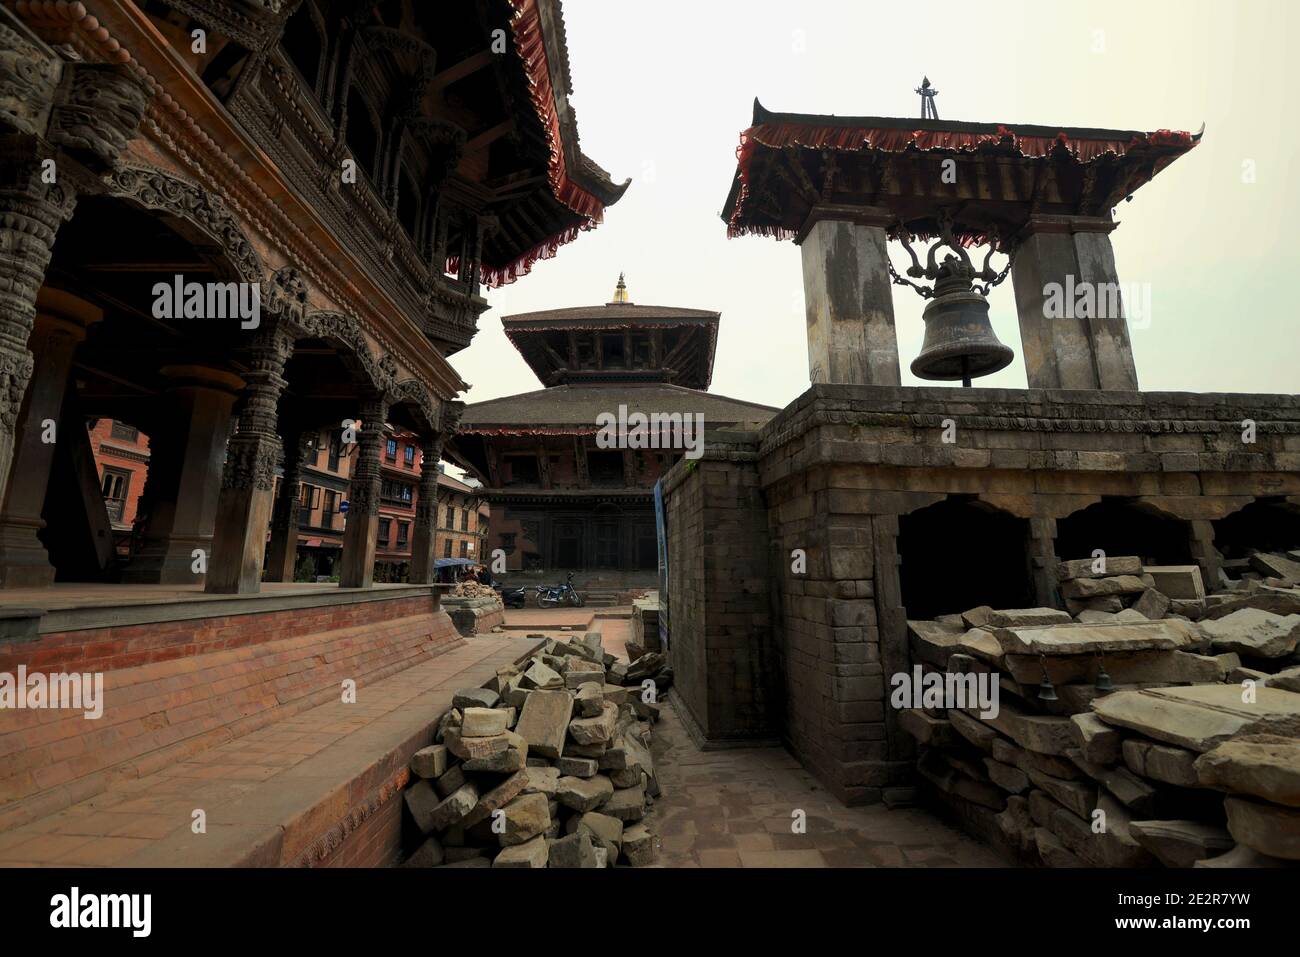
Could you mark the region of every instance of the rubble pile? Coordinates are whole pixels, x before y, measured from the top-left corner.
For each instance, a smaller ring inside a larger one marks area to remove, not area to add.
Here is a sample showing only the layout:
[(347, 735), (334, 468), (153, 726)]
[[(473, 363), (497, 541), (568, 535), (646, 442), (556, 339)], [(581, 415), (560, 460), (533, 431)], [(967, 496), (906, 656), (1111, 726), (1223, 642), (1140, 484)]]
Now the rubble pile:
[(468, 580), (457, 583), (451, 593), (451, 597), (462, 598), (493, 598), (500, 601), (500, 595), (490, 586), (476, 581)]
[[(925, 684), (947, 692), (900, 712), (899, 723), (920, 745), (918, 769), (931, 794), (977, 832), (1005, 843), (1030, 860), (1051, 866), (1168, 867), (1297, 866), (1300, 852), (1300, 555), (1260, 553), (1229, 566), (1214, 594), (1205, 595), (1198, 566), (1144, 566), (1137, 557), (1063, 562), (1058, 569), (1061, 593), (1070, 612), (1049, 608), (998, 610), (983, 606), (958, 615), (908, 623), (912, 653)], [(999, 690), (996, 708), (957, 692), (995, 679)]]
[(404, 794), (408, 816), (425, 839), (404, 866), (515, 867), (528, 868), (642, 866), (654, 862), (657, 842), (643, 818), (660, 791), (650, 748), (651, 725), (658, 719), (660, 686), (641, 687), (662, 673), (664, 662), (643, 654), (636, 662), (623, 662), (602, 650), (599, 633), (591, 632), (578, 641), (550, 641), (524, 664), (501, 669), (485, 687), (460, 690), (439, 723), (434, 744), (415, 753), (411, 765), (413, 783)]

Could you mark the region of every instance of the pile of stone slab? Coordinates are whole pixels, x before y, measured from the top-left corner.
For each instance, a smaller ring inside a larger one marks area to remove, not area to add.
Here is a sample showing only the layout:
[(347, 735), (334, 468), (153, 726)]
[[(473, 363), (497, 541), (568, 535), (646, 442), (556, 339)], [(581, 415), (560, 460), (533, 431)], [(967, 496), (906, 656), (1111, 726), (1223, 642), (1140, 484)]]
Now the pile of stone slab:
[(651, 729), (660, 711), (654, 695), (627, 678), (638, 671), (603, 651), (598, 633), (589, 633), (580, 641), (547, 641), (543, 649), (522, 664), (501, 669), (485, 687), (460, 690), (439, 723), (434, 744), (417, 752), (411, 761), (412, 783), (404, 794), (406, 812), (423, 839), (404, 866), (559, 868), (587, 868), (648, 865), (656, 859), (656, 839), (643, 819), (660, 790), (650, 748)]
[[(1143, 566), (1136, 558), (1113, 558), (1102, 569), (1090, 561), (1062, 563), (1058, 571), (1062, 595), (1074, 613), (1050, 608), (997, 610), (984, 606), (959, 615), (908, 623), (913, 658), (928, 685), (946, 692), (900, 713), (899, 725), (917, 740), (923, 789), (973, 830), (1047, 866), (1296, 866), (1300, 861), (1300, 596), (1294, 578), (1270, 575), (1224, 583), (1221, 593), (1205, 596), (1197, 566)], [(972, 701), (978, 682), (997, 679), (997, 708)]]
[(500, 605), (501, 601), (500, 596), (492, 586), (471, 580), (456, 583), (451, 593), (452, 597), (465, 598), (482, 598), (495, 599)]

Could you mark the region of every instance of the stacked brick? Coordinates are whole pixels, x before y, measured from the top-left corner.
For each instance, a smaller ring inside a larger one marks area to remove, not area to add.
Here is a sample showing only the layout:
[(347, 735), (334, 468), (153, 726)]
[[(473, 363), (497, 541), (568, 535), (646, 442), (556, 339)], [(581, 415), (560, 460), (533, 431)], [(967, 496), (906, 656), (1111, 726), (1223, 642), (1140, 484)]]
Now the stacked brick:
[(441, 719), (433, 745), (417, 752), (410, 763), (414, 782), (404, 795), (407, 813), (423, 840), (404, 864), (411, 867), (453, 867), (586, 868), (647, 865), (655, 860), (657, 843), (644, 817), (660, 790), (650, 750), (651, 727), (658, 715), (657, 695), (668, 681), (663, 655), (647, 653), (628, 663), (602, 651), (599, 633), (589, 633), (580, 641), (547, 641), (543, 651), (522, 664), (501, 669), (486, 687), (461, 690)]
[[(1298, 866), (1300, 860), (1300, 565), (1291, 554), (1258, 554), (1213, 595), (1204, 596), (1198, 567), (1144, 567), (1136, 557), (1061, 563), (1058, 572), (1062, 593), (1075, 615), (1051, 608), (1000, 610), (983, 607), (934, 621), (908, 622), (910, 642), (922, 682), (947, 689), (946, 696), (901, 711), (900, 723), (920, 745), (918, 769), (927, 793), (982, 835), (993, 838), (1033, 862), (1050, 866), (1169, 867)], [(998, 704), (992, 709), (956, 692), (997, 680)]]

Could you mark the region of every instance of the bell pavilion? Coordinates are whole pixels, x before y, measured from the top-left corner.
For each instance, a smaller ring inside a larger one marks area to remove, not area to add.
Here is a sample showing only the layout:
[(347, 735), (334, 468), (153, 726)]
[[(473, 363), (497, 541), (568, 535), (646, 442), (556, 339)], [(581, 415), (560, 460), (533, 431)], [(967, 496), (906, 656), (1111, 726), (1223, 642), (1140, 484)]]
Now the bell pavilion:
[[(800, 250), (806, 304), (810, 389), (757, 430), (717, 437), (690, 470), (678, 464), (665, 476), (671, 652), (685, 721), (699, 740), (716, 744), (779, 738), (843, 801), (878, 802), (913, 775), (914, 743), (887, 702), (887, 678), (913, 667), (907, 624), (988, 604), (995, 608), (1061, 607), (1057, 563), (1104, 553), (1141, 556), (1147, 564), (1198, 566), (1204, 581), (1217, 582), (1223, 561), (1269, 539), (1300, 540), (1300, 396), (1140, 392), (1112, 242), (1116, 209), (1175, 162), (1190, 163), (1200, 134), (953, 120), (776, 113), (755, 102), (722, 214), (729, 235), (792, 239)], [(998, 342), (987, 322), (987, 297), (1003, 295), (1007, 277), (1018, 313), (1027, 389), (902, 386), (892, 287), (909, 286), (926, 328), (925, 346), (911, 367), (919, 377), (971, 384), (1008, 361), (1012, 347)], [(1092, 307), (1058, 310), (1059, 290), (1099, 292)]]

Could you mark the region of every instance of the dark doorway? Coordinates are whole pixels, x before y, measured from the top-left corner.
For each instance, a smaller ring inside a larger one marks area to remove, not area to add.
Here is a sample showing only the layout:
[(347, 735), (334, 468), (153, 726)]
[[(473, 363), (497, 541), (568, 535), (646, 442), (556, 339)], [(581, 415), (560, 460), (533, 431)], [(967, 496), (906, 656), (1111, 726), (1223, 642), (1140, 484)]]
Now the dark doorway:
[(594, 523), (594, 563), (596, 568), (609, 569), (618, 568), (620, 564), (619, 559), (619, 525), (616, 521), (604, 520)]
[(1161, 513), (1150, 507), (1127, 499), (1104, 499), (1057, 522), (1056, 554), (1062, 560), (1092, 558), (1094, 551), (1100, 549), (1109, 557), (1138, 556), (1145, 564), (1166, 565), (1183, 565), (1192, 563), (1190, 548), (1190, 529), (1187, 522)]
[(1223, 519), (1213, 522), (1215, 548), (1227, 559), (1246, 558), (1250, 549), (1273, 552), (1282, 552), (1300, 548), (1300, 508), (1281, 499), (1259, 499)]
[(557, 521), (554, 525), (555, 568), (575, 569), (583, 567), (582, 554), (582, 523), (575, 521)]
[(940, 615), (959, 613), (982, 604), (998, 608), (1018, 608), (1034, 605), (1027, 553), (1028, 520), (1019, 519), (969, 497), (954, 497), (900, 517), (898, 543), (902, 597), (908, 619), (932, 619)]

